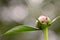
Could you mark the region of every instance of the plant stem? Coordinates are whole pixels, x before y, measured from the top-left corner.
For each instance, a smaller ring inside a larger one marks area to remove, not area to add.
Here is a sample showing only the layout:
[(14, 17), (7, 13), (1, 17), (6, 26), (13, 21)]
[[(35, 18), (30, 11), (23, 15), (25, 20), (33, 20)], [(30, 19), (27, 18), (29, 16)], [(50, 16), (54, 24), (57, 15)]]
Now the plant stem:
[(44, 28), (46, 29), (43, 29), (44, 40), (48, 40), (48, 27)]

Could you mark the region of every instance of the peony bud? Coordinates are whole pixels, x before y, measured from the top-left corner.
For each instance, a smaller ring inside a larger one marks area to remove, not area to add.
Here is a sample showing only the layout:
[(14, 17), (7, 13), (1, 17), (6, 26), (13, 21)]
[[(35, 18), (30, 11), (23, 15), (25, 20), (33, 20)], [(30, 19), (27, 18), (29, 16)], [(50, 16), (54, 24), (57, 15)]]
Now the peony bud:
[(51, 21), (49, 17), (44, 16), (40, 16), (36, 21), (36, 27), (37, 27), (42, 30), (44, 28), (48, 27), (51, 23)]

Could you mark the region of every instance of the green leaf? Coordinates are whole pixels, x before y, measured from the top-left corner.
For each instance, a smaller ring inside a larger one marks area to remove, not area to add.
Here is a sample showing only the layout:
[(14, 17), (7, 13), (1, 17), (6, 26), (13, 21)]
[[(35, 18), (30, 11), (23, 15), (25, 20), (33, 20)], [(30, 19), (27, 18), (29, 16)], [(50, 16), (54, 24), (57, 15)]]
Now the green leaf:
[(29, 26), (21, 25), (19, 26), (17, 26), (11, 29), (4, 33), (4, 35), (8, 35), (13, 34), (19, 32), (21, 32), (32, 31), (38, 30), (38, 28), (34, 28)]
[(58, 18), (59, 20), (60, 16), (56, 17), (55, 19), (53, 19), (51, 23), (54, 23)]

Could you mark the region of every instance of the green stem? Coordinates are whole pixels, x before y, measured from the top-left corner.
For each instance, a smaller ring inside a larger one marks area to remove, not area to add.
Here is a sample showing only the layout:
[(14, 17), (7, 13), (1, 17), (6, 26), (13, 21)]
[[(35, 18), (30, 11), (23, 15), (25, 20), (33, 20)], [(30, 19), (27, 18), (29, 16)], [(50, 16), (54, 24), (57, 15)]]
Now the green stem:
[(44, 40), (48, 40), (48, 27), (47, 26), (44, 30), (43, 28)]

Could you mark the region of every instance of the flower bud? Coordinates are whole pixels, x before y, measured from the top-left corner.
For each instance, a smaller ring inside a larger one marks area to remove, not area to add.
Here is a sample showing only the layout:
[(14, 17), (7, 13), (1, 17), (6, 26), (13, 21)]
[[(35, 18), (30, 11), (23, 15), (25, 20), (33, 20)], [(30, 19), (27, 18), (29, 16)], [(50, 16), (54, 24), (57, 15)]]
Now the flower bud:
[(49, 17), (44, 16), (40, 16), (36, 21), (36, 27), (37, 27), (42, 30), (43, 29), (47, 27), (51, 24), (51, 21)]

